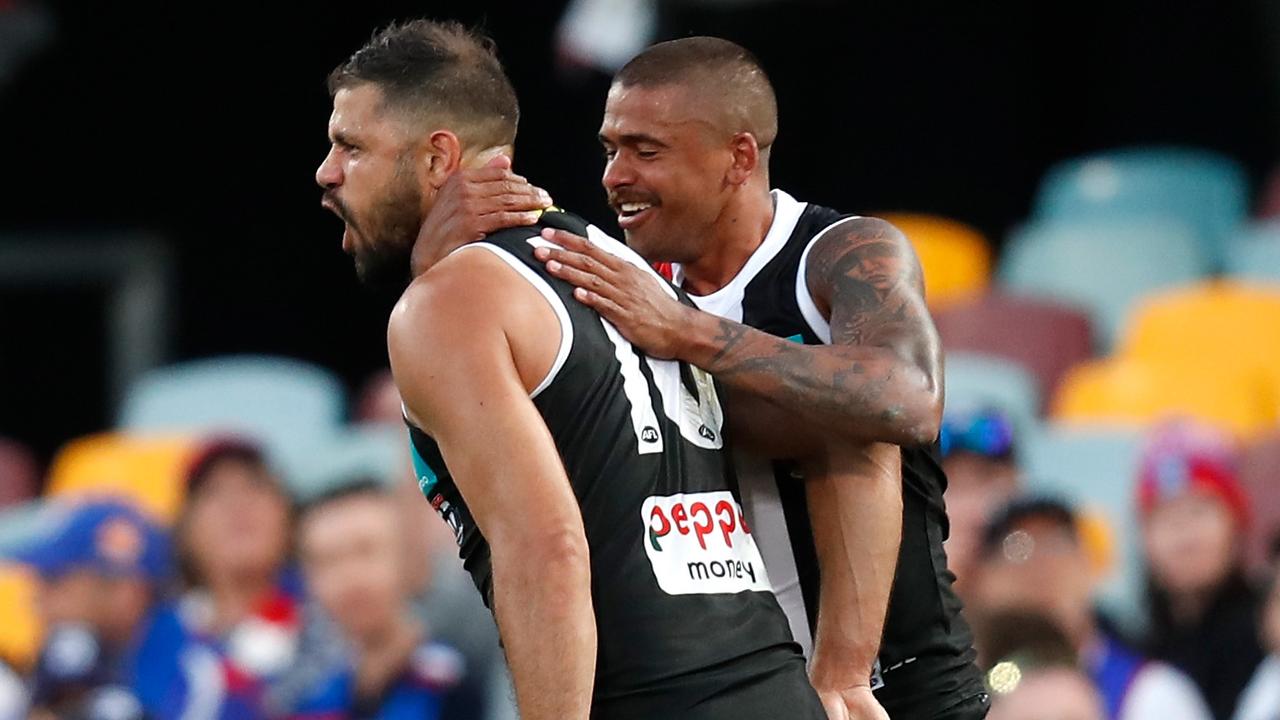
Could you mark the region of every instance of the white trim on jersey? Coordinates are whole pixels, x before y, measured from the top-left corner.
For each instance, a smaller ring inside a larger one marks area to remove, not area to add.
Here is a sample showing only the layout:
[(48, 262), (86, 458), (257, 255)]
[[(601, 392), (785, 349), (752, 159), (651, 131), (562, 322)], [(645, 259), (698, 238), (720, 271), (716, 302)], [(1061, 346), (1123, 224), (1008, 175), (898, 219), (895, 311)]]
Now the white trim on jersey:
[(806, 246), (800, 258), (795, 286), (796, 297), (801, 313), (809, 327), (824, 344), (831, 344), (831, 337), (829, 320), (822, 315), (813, 298), (807, 284), (807, 259), (810, 251), (816, 242), (822, 238), (827, 232), (849, 220), (859, 219), (860, 216), (851, 216), (837, 221), (826, 227), (812, 238)]
[[(766, 265), (784, 248), (807, 204), (799, 202), (784, 191), (775, 189), (772, 193), (775, 201), (774, 219), (764, 239), (739, 272), (729, 283), (715, 292), (702, 296), (690, 295), (691, 299), (700, 309), (735, 322), (742, 322), (742, 305), (745, 288)], [(683, 285), (683, 268), (678, 264), (673, 264), (673, 281), (676, 286)]]
[(453, 252), (458, 252), (467, 248), (478, 247), (488, 250), (501, 259), (531, 284), (546, 300), (558, 319), (561, 330), (560, 345), (554, 362), (547, 374), (530, 394), (530, 398), (535, 398), (550, 385), (562, 368), (572, 347), (574, 338), (573, 327), (564, 303), (545, 280), (534, 272), (524, 263), (504, 249), (490, 243), (478, 242), (462, 246)]

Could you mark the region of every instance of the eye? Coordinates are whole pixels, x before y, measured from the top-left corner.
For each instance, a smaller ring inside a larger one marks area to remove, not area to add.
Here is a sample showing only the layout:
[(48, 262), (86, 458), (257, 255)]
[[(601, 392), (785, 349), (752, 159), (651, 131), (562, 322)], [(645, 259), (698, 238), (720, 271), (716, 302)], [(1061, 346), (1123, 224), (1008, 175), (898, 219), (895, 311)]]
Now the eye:
[(608, 160), (613, 160), (616, 156), (617, 150), (613, 148), (606, 147), (602, 149), (604, 157)]
[(636, 154), (641, 159), (648, 160), (656, 158), (658, 155), (658, 150), (646, 149), (644, 150), (638, 150)]

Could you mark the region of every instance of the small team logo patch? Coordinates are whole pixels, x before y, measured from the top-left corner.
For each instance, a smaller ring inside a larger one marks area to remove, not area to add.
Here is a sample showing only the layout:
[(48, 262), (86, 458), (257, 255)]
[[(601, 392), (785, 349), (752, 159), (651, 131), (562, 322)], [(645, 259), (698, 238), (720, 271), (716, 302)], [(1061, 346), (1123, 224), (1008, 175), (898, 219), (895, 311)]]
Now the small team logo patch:
[(643, 504), (641, 513), (647, 538), (645, 549), (660, 588), (669, 595), (700, 594), (729, 594), (747, 591), (769, 591), (771, 587), (760, 555), (740, 507), (732, 494), (726, 491), (648, 497)]
[(659, 441), (659, 435), (657, 429), (651, 426), (647, 426), (642, 429), (641, 436), (641, 440), (647, 443), (653, 443)]

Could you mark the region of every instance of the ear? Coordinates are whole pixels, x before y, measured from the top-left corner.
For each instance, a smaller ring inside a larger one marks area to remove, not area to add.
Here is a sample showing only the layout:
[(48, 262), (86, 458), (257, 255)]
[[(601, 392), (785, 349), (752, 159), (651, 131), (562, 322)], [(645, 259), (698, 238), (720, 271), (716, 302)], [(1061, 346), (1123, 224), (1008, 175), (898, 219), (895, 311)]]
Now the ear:
[(760, 161), (760, 149), (753, 134), (746, 132), (739, 132), (730, 139), (730, 147), (733, 157), (733, 162), (729, 169), (727, 178), (730, 183), (736, 185), (746, 184), (755, 173)]
[(457, 136), (448, 130), (436, 130), (428, 137), (425, 144), (425, 152), (422, 161), (426, 166), (426, 180), (434, 188), (440, 188), (448, 178), (461, 167), (463, 160), (463, 152), (461, 144)]

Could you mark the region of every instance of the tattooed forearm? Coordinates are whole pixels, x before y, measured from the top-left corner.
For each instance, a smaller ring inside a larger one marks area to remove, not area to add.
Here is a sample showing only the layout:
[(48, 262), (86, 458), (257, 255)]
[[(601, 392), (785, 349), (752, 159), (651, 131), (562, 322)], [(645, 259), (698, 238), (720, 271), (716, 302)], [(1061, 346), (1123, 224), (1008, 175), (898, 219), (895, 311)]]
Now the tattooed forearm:
[(870, 218), (852, 218), (830, 229), (810, 250), (806, 279), (813, 298), (830, 322), (832, 345), (802, 346), (718, 317), (716, 326), (701, 334), (706, 340), (700, 352), (685, 358), (707, 370), (729, 385), (767, 398), (816, 424), (853, 437), (905, 445), (931, 441), (937, 430), (941, 408), (941, 359), (936, 333), (923, 303), (922, 278), (916, 257), (905, 237), (888, 223)]

